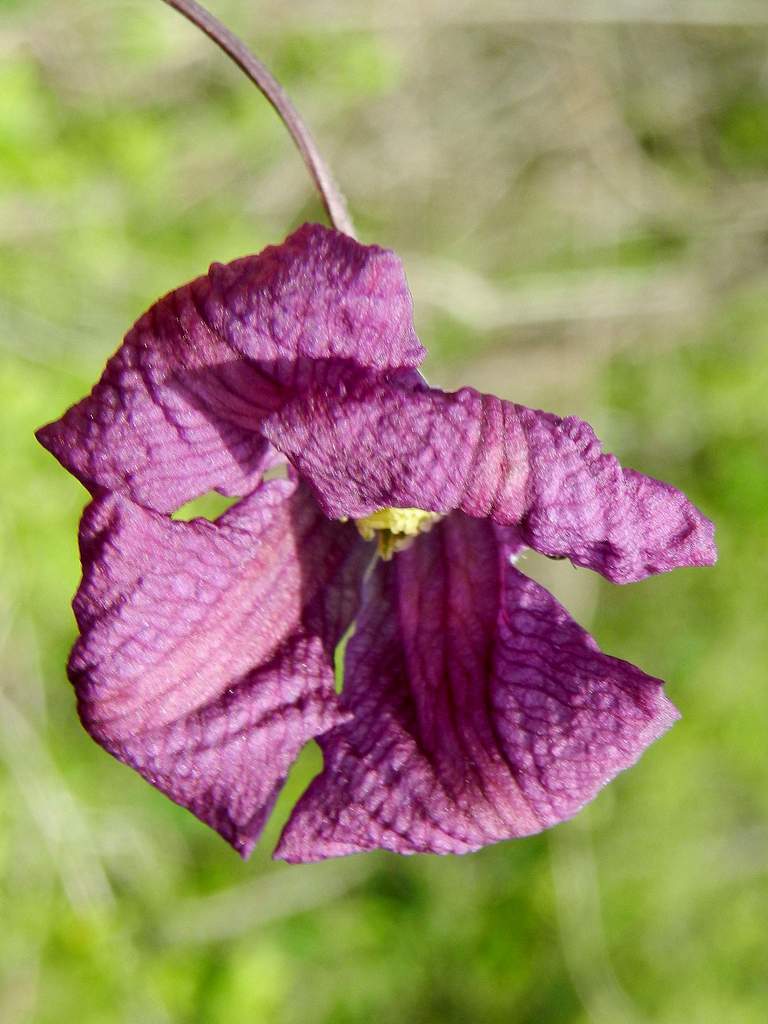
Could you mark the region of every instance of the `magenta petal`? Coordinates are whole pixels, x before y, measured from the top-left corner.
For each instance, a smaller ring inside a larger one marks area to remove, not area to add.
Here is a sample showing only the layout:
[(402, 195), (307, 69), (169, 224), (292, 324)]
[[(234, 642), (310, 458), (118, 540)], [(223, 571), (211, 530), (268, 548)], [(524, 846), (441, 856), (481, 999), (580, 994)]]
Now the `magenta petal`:
[(361, 577), (370, 559), (370, 547), (361, 541), (353, 527), (327, 521), (304, 489), (294, 482), (273, 480), (216, 521), (175, 522), (115, 495), (96, 500), (86, 511), (80, 533), (84, 575), (74, 606), (82, 634), (73, 650), (69, 667), (84, 725), (102, 746), (218, 831), (245, 856), (253, 846), (291, 763), (305, 741), (341, 721), (334, 689), (333, 651), (356, 611)]
[(268, 443), (257, 433), (262, 417), (299, 389), (338, 373), (339, 366), (380, 371), (416, 366), (425, 355), (412, 326), (412, 304), (401, 264), (393, 252), (361, 245), (347, 236), (317, 225), (305, 225), (280, 245), (224, 266), (215, 263), (207, 274), (163, 297), (135, 324), (90, 395), (37, 434), (40, 441), (95, 494), (102, 490), (118, 491), (157, 511), (170, 511), (210, 489), (241, 496), (253, 489), (270, 455)]
[(568, 556), (575, 564), (589, 567), (620, 584), (680, 566), (712, 564), (716, 558), (712, 524), (676, 488), (622, 467), (614, 456), (601, 453), (600, 443), (589, 425), (575, 418), (563, 419), (468, 389), (451, 394), (406, 383), (361, 377), (318, 388), (287, 404), (265, 422), (264, 432), (310, 483), (327, 515), (361, 517), (383, 506), (414, 507), (445, 513), (458, 508), (471, 515), (518, 527), (525, 543), (548, 556)]
[(465, 853), (499, 840), (531, 834), (570, 817), (673, 723), (678, 714), (662, 693), (662, 683), (629, 664), (601, 653), (595, 642), (543, 588), (514, 569), (504, 531), (456, 513), (372, 575), (358, 625), (347, 649), (347, 675), (342, 704), (353, 717), (320, 738), (326, 766), (297, 804), (275, 855), (289, 861), (310, 861), (382, 847), (400, 853)]

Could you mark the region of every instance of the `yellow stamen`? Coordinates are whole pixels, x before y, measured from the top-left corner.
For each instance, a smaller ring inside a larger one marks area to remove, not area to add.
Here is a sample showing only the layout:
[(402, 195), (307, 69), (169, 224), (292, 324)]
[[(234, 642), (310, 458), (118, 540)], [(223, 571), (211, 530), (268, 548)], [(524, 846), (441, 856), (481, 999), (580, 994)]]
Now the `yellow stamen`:
[(417, 508), (383, 508), (354, 522), (363, 539), (370, 540), (377, 539), (379, 557), (389, 561), (394, 553), (407, 547), (417, 535), (430, 529), (440, 517), (437, 513), (430, 512)]

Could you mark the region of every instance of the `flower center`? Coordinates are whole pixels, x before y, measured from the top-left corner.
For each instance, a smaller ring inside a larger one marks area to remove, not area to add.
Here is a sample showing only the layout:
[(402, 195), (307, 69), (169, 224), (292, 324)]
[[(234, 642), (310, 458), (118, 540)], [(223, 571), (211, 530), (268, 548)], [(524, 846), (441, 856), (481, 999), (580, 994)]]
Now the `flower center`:
[(361, 536), (366, 540), (377, 540), (379, 556), (384, 560), (390, 560), (394, 553), (408, 547), (419, 533), (428, 531), (440, 517), (437, 513), (427, 511), (417, 508), (383, 508), (363, 518), (355, 520), (355, 524)]

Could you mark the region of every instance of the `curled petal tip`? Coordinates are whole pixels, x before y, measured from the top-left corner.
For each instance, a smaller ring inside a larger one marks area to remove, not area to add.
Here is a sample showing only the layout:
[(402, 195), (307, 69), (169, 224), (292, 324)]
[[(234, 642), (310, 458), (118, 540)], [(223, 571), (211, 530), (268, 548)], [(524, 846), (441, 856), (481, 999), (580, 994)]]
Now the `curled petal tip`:
[(631, 562), (622, 559), (616, 566), (612, 566), (610, 557), (606, 560), (605, 575), (615, 583), (634, 582), (652, 574), (667, 572), (677, 568), (711, 566), (717, 562), (717, 550), (714, 538), (715, 525), (681, 492), (672, 486), (627, 468), (623, 473), (628, 498), (629, 520), (634, 526), (637, 538), (634, 544), (636, 558)]
[(35, 431), (34, 435), (39, 444), (60, 461), (63, 461), (65, 445), (62, 441), (61, 435), (60, 422), (54, 421), (43, 425)]

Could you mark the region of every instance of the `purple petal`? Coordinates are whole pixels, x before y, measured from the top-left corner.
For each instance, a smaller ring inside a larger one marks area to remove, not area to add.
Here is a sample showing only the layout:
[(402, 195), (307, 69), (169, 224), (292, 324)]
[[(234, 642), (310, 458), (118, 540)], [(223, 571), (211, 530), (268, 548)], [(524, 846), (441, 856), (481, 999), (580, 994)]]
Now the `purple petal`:
[(411, 301), (401, 264), (392, 252), (362, 245), (340, 233), (315, 225), (304, 225), (281, 245), (223, 266), (215, 263), (205, 275), (162, 298), (133, 327), (89, 397), (72, 407), (63, 418), (37, 432), (40, 441), (95, 494), (102, 490), (118, 491), (157, 511), (171, 511), (194, 497), (215, 488), (225, 494), (242, 495), (253, 489), (270, 456), (269, 446), (257, 432), (263, 415), (279, 406), (286, 396), (318, 380), (332, 379), (342, 366), (380, 371), (416, 366), (425, 354), (413, 330)]
[(328, 516), (360, 518), (382, 507), (415, 507), (443, 513), (456, 509), (506, 525), (517, 525), (526, 544), (547, 555), (568, 557), (576, 564), (595, 569), (614, 582), (625, 583), (680, 566), (712, 564), (716, 558), (712, 523), (674, 487), (622, 467), (614, 456), (603, 453), (591, 426), (573, 417), (565, 419), (466, 389), (450, 394), (412, 384), (360, 377), (317, 388), (288, 404), (266, 421), (264, 432), (311, 484)]
[(512, 567), (506, 531), (456, 513), (373, 573), (358, 624), (347, 650), (347, 678), (341, 705), (354, 717), (320, 738), (326, 766), (301, 799), (282, 836), (276, 855), (289, 861), (309, 861), (381, 847), (398, 852), (464, 853), (503, 839), (531, 834), (572, 816), (620, 771), (634, 763), (646, 746), (670, 726), (678, 714), (663, 695), (660, 682), (627, 663), (601, 653), (593, 640), (546, 591)]
[(73, 607), (82, 633), (73, 650), (69, 667), (84, 725), (99, 744), (222, 834), (245, 856), (255, 843), (287, 771), (304, 742), (341, 721), (334, 689), (333, 655), (336, 644), (356, 612), (361, 577), (370, 559), (370, 546), (361, 541), (353, 527), (327, 521), (304, 488), (289, 480), (269, 482), (213, 523), (202, 520), (175, 522), (115, 495), (95, 500), (86, 511), (80, 532), (84, 577)]

